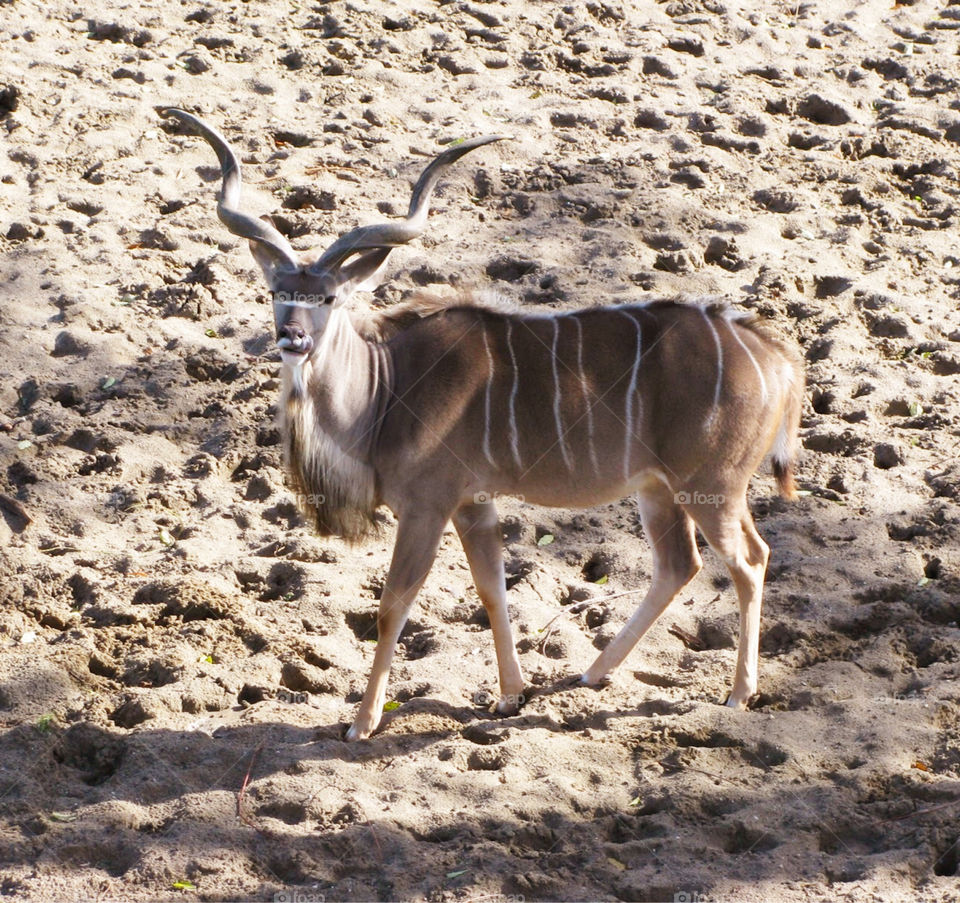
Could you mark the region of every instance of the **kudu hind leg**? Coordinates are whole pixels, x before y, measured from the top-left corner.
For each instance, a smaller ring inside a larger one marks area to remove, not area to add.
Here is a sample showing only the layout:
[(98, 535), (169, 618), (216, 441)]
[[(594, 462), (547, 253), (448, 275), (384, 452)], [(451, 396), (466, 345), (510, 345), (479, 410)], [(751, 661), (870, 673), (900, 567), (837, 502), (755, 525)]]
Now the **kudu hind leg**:
[(389, 571), (382, 591), (377, 620), (378, 632), (377, 645), (369, 681), (353, 724), (347, 732), (346, 740), (363, 739), (371, 734), (379, 725), (382, 715), (390, 669), (396, 646), (415, 599), (434, 561), (446, 520), (444, 516), (417, 515), (400, 518), (395, 546)]
[(636, 611), (626, 624), (581, 677), (581, 683), (594, 686), (603, 683), (628, 654), (677, 594), (701, 570), (702, 561), (696, 546), (693, 521), (673, 500), (667, 489), (664, 487), (640, 498), (639, 505), (644, 531), (653, 551), (653, 576), (650, 588)]
[(478, 594), (490, 621), (498, 664), (501, 696), (496, 710), (502, 714), (514, 714), (524, 700), (523, 693), (524, 685), (509, 618), (502, 550), (497, 513), (494, 504), (474, 504), (461, 507), (455, 514), (453, 520), (465, 551)]
[(743, 709), (758, 689), (759, 638), (763, 585), (770, 549), (757, 532), (750, 514), (744, 501), (729, 508), (722, 506), (698, 510), (695, 516), (697, 523), (711, 547), (723, 560), (731, 576), (737, 593), (740, 611), (740, 633), (736, 671), (732, 691), (725, 702), (727, 706)]

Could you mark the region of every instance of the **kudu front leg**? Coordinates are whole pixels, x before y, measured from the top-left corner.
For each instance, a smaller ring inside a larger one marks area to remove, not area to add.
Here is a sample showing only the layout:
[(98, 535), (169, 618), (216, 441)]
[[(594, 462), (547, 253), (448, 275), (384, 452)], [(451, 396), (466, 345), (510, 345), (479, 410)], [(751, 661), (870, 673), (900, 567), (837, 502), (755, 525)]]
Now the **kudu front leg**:
[(346, 739), (350, 741), (367, 738), (379, 726), (386, 698), (386, 690), (390, 668), (397, 643), (415, 599), (433, 563), (447, 517), (424, 514), (400, 517), (392, 560), (381, 597), (377, 620), (378, 638), (371, 674), (355, 720), (347, 732)]
[(453, 520), (465, 551), (478, 594), (490, 621), (498, 664), (501, 696), (496, 708), (500, 714), (514, 714), (524, 702), (524, 685), (509, 618), (499, 523), (495, 506), (491, 503), (466, 505), (456, 511)]

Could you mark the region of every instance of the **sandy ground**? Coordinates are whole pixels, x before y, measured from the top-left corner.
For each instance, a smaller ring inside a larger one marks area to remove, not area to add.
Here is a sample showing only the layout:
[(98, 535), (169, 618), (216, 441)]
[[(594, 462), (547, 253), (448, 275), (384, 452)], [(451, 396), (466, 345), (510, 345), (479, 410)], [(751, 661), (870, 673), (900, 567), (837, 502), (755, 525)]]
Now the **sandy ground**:
[[(956, 901), (960, 824), (958, 341), (959, 5), (928, 2), (672, 2), (220, 3), (71, 4), (0, 1), (0, 570), (0, 895), (27, 900), (483, 900)], [(534, 695), (517, 717), (490, 718), (482, 704), (497, 688), (492, 642), (455, 535), (449, 534), (402, 640), (389, 692), (397, 706), (370, 742), (342, 742), (372, 660), (376, 608), (394, 532), (356, 548), (310, 536), (285, 489), (274, 419), (279, 367), (264, 288), (248, 249), (215, 221), (216, 166), (206, 145), (165, 125), (155, 108), (172, 103), (203, 114), (242, 150), (250, 210), (272, 213), (297, 247), (323, 246), (349, 227), (404, 213), (412, 180), (447, 140), (497, 131), (515, 138), (465, 157), (438, 193), (427, 237), (395, 253), (374, 303), (387, 306), (418, 290), (494, 289), (519, 305), (569, 307), (673, 294), (715, 294), (768, 316), (802, 345), (808, 365), (799, 502), (776, 500), (769, 471), (755, 478), (750, 500), (771, 551), (761, 644), (761, 696), (747, 713), (719, 707), (732, 675), (738, 619), (729, 580), (714, 556), (604, 690), (552, 691), (559, 680), (584, 668), (628, 615), (637, 597), (622, 596), (544, 627), (574, 601), (644, 588), (651, 561), (631, 500), (583, 513), (501, 505), (519, 655)]]

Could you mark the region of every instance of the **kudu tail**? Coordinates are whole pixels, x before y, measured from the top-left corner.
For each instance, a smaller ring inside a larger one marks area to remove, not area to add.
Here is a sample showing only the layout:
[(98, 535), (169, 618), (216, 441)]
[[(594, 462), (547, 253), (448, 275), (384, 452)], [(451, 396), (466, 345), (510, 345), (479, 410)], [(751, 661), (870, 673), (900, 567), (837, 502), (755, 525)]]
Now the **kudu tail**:
[(798, 433), (800, 422), (803, 394), (802, 370), (796, 361), (789, 360), (784, 368), (783, 387), (785, 398), (779, 426), (771, 451), (773, 472), (778, 484), (780, 493), (785, 499), (796, 499), (796, 489), (794, 469), (798, 448)]

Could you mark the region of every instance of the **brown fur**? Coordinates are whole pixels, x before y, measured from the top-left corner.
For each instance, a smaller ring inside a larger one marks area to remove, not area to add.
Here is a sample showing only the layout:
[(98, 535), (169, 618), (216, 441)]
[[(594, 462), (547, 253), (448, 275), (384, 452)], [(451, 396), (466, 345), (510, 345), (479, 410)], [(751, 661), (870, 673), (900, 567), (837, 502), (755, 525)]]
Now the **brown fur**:
[[(300, 420), (294, 407), (301, 402), (293, 394), (288, 400), (287, 424), (285, 444), (292, 485), (302, 509), (320, 535), (338, 535), (351, 542), (358, 541), (376, 532), (375, 510), (378, 503), (353, 498), (348, 481), (338, 480), (334, 461), (304, 461), (301, 455), (308, 446), (300, 432)], [(431, 294), (421, 294), (388, 309), (351, 314), (351, 320), (358, 333), (368, 342), (384, 345), (415, 325), (442, 313), (463, 309), (481, 309), (508, 316), (515, 311), (508, 305), (485, 300), (469, 293), (463, 293), (451, 299)], [(797, 496), (793, 470), (796, 449), (796, 434), (802, 400), (802, 379), (797, 377), (784, 414), (785, 431), (790, 440), (786, 459), (774, 457), (772, 468), (781, 494), (788, 499)], [(770, 322), (759, 316), (747, 315), (730, 319), (734, 326), (754, 333), (765, 344), (775, 346), (789, 362), (797, 374), (802, 373), (802, 361), (790, 344), (782, 339)], [(649, 301), (648, 310), (687, 306), (680, 297)], [(707, 315), (716, 318), (724, 317), (728, 309), (725, 303), (715, 303), (706, 307)]]
[[(391, 308), (352, 315), (352, 321), (359, 334), (369, 341), (384, 344), (421, 321), (444, 312), (465, 308), (488, 310), (505, 316), (516, 312), (510, 305), (480, 298), (465, 291), (452, 299), (432, 294), (420, 294)], [(796, 499), (794, 468), (796, 453), (796, 437), (801, 415), (803, 361), (795, 347), (781, 336), (774, 325), (764, 317), (754, 314), (745, 314), (730, 320), (735, 326), (752, 332), (766, 344), (777, 348), (788, 361), (796, 374), (792, 392), (784, 413), (785, 429), (790, 442), (787, 460), (773, 458), (772, 468), (781, 495), (788, 499)], [(682, 295), (647, 302), (648, 310), (687, 306), (688, 302)], [(730, 306), (721, 300), (705, 306), (707, 314), (715, 318), (725, 317)]]

